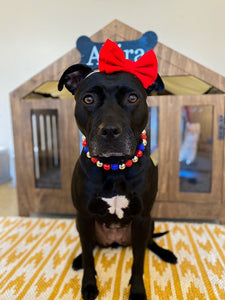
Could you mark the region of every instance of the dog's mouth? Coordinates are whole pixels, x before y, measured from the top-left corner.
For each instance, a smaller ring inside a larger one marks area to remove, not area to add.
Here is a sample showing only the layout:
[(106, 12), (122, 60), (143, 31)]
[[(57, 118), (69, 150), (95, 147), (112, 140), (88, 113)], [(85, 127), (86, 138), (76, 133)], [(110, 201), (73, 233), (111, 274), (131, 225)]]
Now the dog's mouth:
[(121, 152), (104, 152), (106, 153), (101, 153), (97, 156), (101, 158), (101, 157), (105, 158), (104, 157), (106, 158), (113, 157), (123, 157), (129, 155)]
[(88, 148), (90, 152), (90, 155), (94, 157), (105, 158), (110, 158), (112, 157), (119, 158), (127, 156), (131, 156), (134, 154), (136, 147), (136, 143), (133, 139), (125, 138), (117, 140), (116, 143), (112, 141), (103, 140), (96, 137), (93, 139), (89, 139), (92, 141), (88, 143)]
[(105, 159), (106, 158), (110, 158), (121, 159), (125, 157), (132, 156), (135, 151), (136, 146), (135, 148), (135, 146), (130, 149), (129, 147), (129, 149), (125, 147), (126, 149), (106, 149), (90, 149), (90, 154), (91, 156)]
[[(91, 159), (91, 162), (97, 165), (97, 167), (102, 167), (106, 170), (113, 170), (113, 171), (125, 169), (127, 167), (131, 167), (134, 163), (138, 162), (139, 158), (142, 157), (144, 151), (147, 144), (147, 137), (145, 129), (141, 135), (138, 146), (134, 147), (131, 142), (128, 148), (128, 144), (123, 142), (122, 145), (123, 147), (120, 146), (118, 150), (114, 149), (114, 145), (111, 144), (110, 146), (106, 147), (107, 145), (102, 144), (100, 148), (98, 143), (94, 143), (88, 144), (88, 143), (85, 137), (83, 137), (83, 142), (82, 144), (84, 148), (84, 152), (89, 159)], [(95, 151), (100, 149), (102, 151)], [(95, 145), (92, 149), (92, 145)], [(124, 151), (124, 147), (125, 149), (127, 151)], [(132, 147), (134, 149), (131, 151)]]

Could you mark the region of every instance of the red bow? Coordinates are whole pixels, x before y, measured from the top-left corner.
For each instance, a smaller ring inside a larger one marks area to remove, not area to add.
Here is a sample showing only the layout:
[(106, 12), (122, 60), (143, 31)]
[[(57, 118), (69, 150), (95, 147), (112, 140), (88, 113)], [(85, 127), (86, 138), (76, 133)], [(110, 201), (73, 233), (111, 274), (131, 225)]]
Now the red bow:
[(116, 43), (111, 41), (112, 40), (107, 39), (100, 51), (99, 56), (99, 68), (100, 72), (113, 73), (113, 72), (122, 71), (134, 74), (142, 83), (145, 89), (153, 84), (157, 77), (158, 72), (157, 63), (157, 59), (155, 54), (153, 50), (150, 50), (147, 52), (135, 62), (125, 58), (125, 55), (123, 51)]

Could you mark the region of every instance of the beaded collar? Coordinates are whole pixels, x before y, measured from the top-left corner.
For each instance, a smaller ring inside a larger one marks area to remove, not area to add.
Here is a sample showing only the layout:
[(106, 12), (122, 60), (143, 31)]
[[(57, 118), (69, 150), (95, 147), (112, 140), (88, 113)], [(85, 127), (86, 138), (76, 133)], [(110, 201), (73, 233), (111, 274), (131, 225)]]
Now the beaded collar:
[(82, 143), (84, 151), (86, 154), (87, 158), (91, 159), (91, 162), (100, 168), (103, 167), (105, 171), (113, 170), (111, 171), (123, 170), (128, 167), (128, 168), (132, 166), (133, 164), (138, 162), (139, 158), (143, 156), (143, 151), (144, 153), (147, 143), (147, 138), (146, 131), (144, 130), (141, 135), (142, 142), (139, 144), (135, 153), (135, 155), (132, 159), (128, 159), (125, 163), (120, 164), (112, 163), (114, 164), (105, 163), (101, 162), (97, 157), (91, 157), (87, 145), (87, 141), (85, 136), (82, 136), (83, 143), (82, 141)]

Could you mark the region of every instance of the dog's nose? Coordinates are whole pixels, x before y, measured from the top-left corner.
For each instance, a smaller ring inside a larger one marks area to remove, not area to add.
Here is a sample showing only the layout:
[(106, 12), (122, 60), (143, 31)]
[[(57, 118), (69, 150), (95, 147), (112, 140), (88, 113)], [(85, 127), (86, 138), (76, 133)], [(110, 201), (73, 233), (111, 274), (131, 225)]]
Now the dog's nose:
[(122, 129), (118, 126), (108, 125), (103, 127), (102, 127), (100, 131), (100, 135), (104, 138), (112, 138), (114, 139), (119, 137), (122, 131)]

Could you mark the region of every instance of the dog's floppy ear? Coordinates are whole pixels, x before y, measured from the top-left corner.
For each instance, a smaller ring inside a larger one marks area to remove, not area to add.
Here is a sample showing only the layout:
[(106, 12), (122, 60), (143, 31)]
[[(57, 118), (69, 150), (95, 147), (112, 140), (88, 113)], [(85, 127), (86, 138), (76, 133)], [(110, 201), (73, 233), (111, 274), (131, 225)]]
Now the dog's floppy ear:
[(164, 90), (164, 84), (159, 74), (158, 75), (154, 83), (146, 89), (146, 91), (148, 95), (154, 90), (158, 92), (163, 92)]
[(77, 88), (80, 83), (88, 74), (92, 72), (92, 69), (89, 67), (85, 65), (81, 64), (78, 64), (70, 66), (67, 70), (66, 68), (65, 72), (62, 75), (59, 81), (58, 86), (58, 90), (60, 91), (62, 90), (64, 85), (74, 96), (74, 94)]

